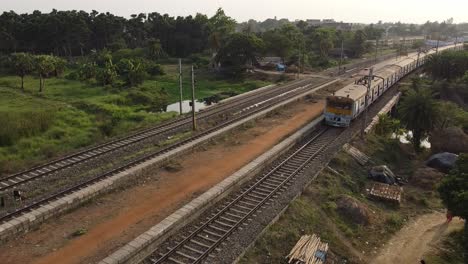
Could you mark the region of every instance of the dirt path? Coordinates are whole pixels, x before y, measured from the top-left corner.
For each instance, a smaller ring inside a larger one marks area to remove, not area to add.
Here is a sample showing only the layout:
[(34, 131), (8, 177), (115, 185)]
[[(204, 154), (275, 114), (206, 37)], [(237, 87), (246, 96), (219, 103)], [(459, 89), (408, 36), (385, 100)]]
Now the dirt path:
[(438, 212), (433, 213), (424, 215), (417, 218), (409, 223), (392, 237), (374, 260), (369, 263), (378, 264), (393, 264), (397, 263), (406, 264), (418, 264), (425, 252), (431, 249), (431, 246), (438, 242), (441, 238), (453, 230), (463, 225), (463, 221), (455, 217), (449, 225), (446, 222), (445, 214)]
[[(254, 127), (237, 132), (220, 143), (209, 146), (203, 151), (187, 155), (180, 159), (181, 170), (177, 171), (158, 170), (144, 179), (120, 191), (101, 197), (78, 209), (41, 226), (39, 229), (0, 246), (0, 259), (2, 264), (31, 263), (63, 264), (70, 263), (95, 263), (160, 221), (183, 204), (202, 193), (234, 172), (273, 146), (287, 135), (292, 133), (307, 123), (314, 117), (322, 113), (323, 102), (316, 103), (302, 102), (291, 106), (284, 110), (280, 114), (258, 121)], [(75, 237), (71, 234), (80, 229), (87, 230), (84, 235)]]

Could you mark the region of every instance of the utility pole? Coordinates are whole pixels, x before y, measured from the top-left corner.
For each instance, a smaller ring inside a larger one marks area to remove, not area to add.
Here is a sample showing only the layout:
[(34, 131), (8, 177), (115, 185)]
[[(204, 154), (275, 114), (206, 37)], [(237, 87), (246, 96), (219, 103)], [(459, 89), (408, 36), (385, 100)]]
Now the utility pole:
[(180, 115), (184, 114), (183, 113), (183, 97), (182, 80), (182, 61), (179, 57), (179, 87), (180, 99), (179, 103), (180, 109)]
[(368, 115), (369, 97), (370, 90), (373, 77), (373, 68), (370, 68), (369, 70), (369, 74), (367, 78), (367, 90), (365, 98), (365, 110), (363, 124), (362, 122), (361, 138), (364, 138), (365, 131), (367, 124)]
[(191, 68), (192, 84), (192, 117), (193, 131), (196, 131), (197, 129), (196, 119), (195, 112), (195, 82), (194, 69), (193, 64)]
[(440, 33), (438, 33), (438, 35), (436, 36), (438, 36), (437, 40), (436, 53), (437, 54), (439, 49), (440, 35)]
[(421, 48), (418, 48), (417, 61), (416, 65), (417, 69), (419, 66), (419, 62), (420, 58)]
[(377, 37), (376, 42), (376, 48), (375, 53), (374, 64), (378, 63), (377, 62), (378, 50), (378, 46), (379, 40)]
[(341, 73), (341, 69), (343, 61), (344, 53), (344, 40), (342, 37), (341, 44), (341, 49), (340, 58), (338, 71), (338, 75), (342, 74)]

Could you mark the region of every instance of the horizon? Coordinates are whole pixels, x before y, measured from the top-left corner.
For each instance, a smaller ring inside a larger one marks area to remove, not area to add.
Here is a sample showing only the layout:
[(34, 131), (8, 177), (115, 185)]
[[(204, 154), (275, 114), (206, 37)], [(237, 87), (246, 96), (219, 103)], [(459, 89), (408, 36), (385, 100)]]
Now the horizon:
[[(266, 7), (259, 1), (240, 0), (236, 1), (209, 0), (202, 3), (195, 3), (189, 0), (179, 0), (177, 4), (166, 0), (159, 1), (141, 0), (134, 0), (131, 6), (122, 1), (112, 1), (112, 4), (106, 4), (111, 0), (102, 0), (96, 3), (89, 0), (83, 0), (79, 2), (73, 2), (53, 0), (17, 0), (1, 5), (0, 12), (31, 13), (36, 10), (45, 13), (49, 13), (54, 9), (61, 11), (82, 10), (88, 12), (95, 10), (101, 13), (110, 13), (127, 18), (133, 14), (157, 12), (175, 17), (193, 15), (200, 13), (211, 17), (219, 7), (223, 8), (227, 15), (235, 19), (237, 23), (242, 23), (252, 19), (259, 21), (263, 21), (267, 19), (287, 19), (291, 21), (313, 19), (333, 19), (338, 22), (344, 22), (360, 24), (368, 24), (381, 22), (386, 23), (394, 23), (398, 22), (410, 24), (423, 24), (428, 21), (435, 22), (442, 22), (450, 18), (454, 18), (454, 23), (468, 23), (463, 11), (468, 9), (468, 3), (461, 4), (454, 0), (446, 0), (443, 6), (434, 7), (429, 3), (436, 1), (413, 1), (409, 3), (402, 0), (394, 0), (392, 5), (387, 8), (386, 12), (378, 12), (382, 11), (376, 1), (364, 0), (359, 1), (353, 0), (342, 3), (338, 0), (331, 0), (326, 3), (311, 3), (305, 0), (292, 0), (287, 3), (283, 2), (273, 2)], [(404, 3), (407, 7), (402, 10), (393, 10)], [(247, 5), (253, 7), (248, 9), (238, 8)], [(461, 8), (451, 8), (451, 3), (455, 4)], [(357, 19), (355, 14), (362, 11)], [(308, 9), (303, 6), (312, 8), (310, 14)], [(420, 10), (416, 14), (411, 10)], [(424, 8), (418, 5), (423, 2)], [(256, 12), (261, 9), (264, 12)]]

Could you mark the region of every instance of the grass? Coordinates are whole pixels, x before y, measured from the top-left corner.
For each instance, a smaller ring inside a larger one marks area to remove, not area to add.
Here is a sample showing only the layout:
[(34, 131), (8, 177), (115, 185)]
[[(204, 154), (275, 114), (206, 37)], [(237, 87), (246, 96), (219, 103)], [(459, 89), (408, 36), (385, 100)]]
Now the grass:
[[(158, 111), (159, 105), (174, 103), (179, 99), (178, 76), (176, 65), (164, 65), (166, 75), (155, 77), (146, 81), (138, 87), (126, 88), (101, 87), (91, 82), (83, 82), (61, 78), (46, 79), (44, 93), (38, 93), (39, 79), (33, 76), (27, 76), (24, 81), (25, 87), (25, 93), (20, 90), (20, 78), (16, 76), (0, 76), (0, 151), (0, 174), (7, 174), (33, 165), (73, 150), (99, 142), (111, 137), (124, 134), (136, 129), (153, 125), (174, 117), (178, 114), (174, 112), (167, 113)], [(197, 72), (196, 98), (204, 98), (224, 92), (239, 94), (268, 84), (267, 82), (256, 80), (225, 80), (211, 76), (208, 72), (201, 70)], [(188, 99), (191, 95), (190, 76), (188, 69), (184, 69), (184, 98)], [(166, 100), (161, 96), (165, 91), (168, 95)]]
[(463, 249), (464, 241), (463, 235), (464, 229), (451, 232), (448, 236), (443, 239), (443, 241), (436, 246), (436, 250), (431, 251), (428, 255), (424, 257), (426, 263), (437, 264), (443, 264), (447, 263), (454, 264), (461, 264), (465, 263), (463, 259)]
[[(254, 246), (246, 254), (240, 263), (286, 263), (285, 257), (301, 235), (315, 233), (319, 235), (323, 241), (329, 243), (332, 251), (331, 256), (338, 263), (364, 263), (358, 258), (377, 252), (384, 242), (404, 226), (408, 219), (431, 210), (437, 209), (441, 206), (437, 196), (430, 190), (422, 190), (409, 185), (405, 186), (405, 196), (412, 195), (414, 199), (404, 199), (400, 207), (376, 201), (367, 199), (365, 195), (369, 183), (367, 177), (367, 169), (361, 166), (347, 154), (340, 152), (329, 164), (340, 174), (335, 174), (326, 170), (321, 173), (314, 183), (307, 187), (301, 196), (290, 204), (290, 206), (277, 222), (268, 228), (266, 232), (256, 241)], [(387, 140), (376, 136), (372, 136), (367, 139), (367, 145), (362, 146), (357, 142), (352, 143), (372, 157), (372, 160), (378, 164), (386, 164), (407, 179), (413, 172), (416, 165), (405, 152), (405, 151)], [(368, 208), (370, 213), (369, 224), (365, 226), (356, 224), (337, 210), (337, 201), (344, 196), (351, 197)], [(427, 203), (421, 203), (422, 198)]]
[[(236, 94), (244, 93), (269, 84), (270, 83), (264, 81), (247, 79), (243, 80), (226, 80), (219, 77), (213, 76), (205, 70), (195, 70), (195, 77), (196, 81), (195, 90), (196, 98), (201, 99), (221, 93), (232, 92)], [(177, 65), (165, 65), (164, 68), (166, 75), (157, 77), (152, 80), (145, 81), (145, 83), (141, 86), (151, 89), (164, 89), (169, 95), (169, 99), (170, 103), (177, 102), (179, 99), (179, 78)], [(185, 67), (182, 74), (183, 78), (183, 98), (186, 100), (191, 99), (191, 73), (189, 67)]]

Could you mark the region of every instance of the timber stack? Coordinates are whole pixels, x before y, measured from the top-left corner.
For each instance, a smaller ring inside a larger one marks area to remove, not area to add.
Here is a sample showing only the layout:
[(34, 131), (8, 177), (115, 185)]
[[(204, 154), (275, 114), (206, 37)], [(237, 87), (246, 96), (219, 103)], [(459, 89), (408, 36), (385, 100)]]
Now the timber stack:
[(288, 263), (297, 264), (318, 264), (325, 263), (327, 251), (328, 251), (328, 243), (323, 243), (317, 235), (313, 234), (314, 235), (306, 235), (302, 236), (293, 248), (287, 257), (289, 259)]

